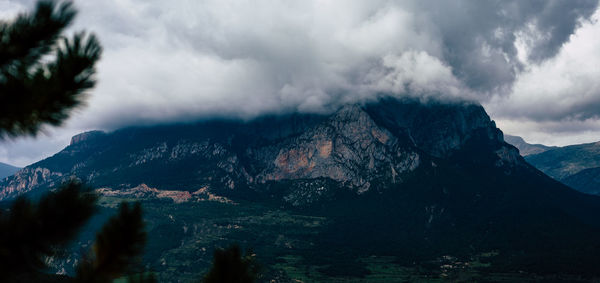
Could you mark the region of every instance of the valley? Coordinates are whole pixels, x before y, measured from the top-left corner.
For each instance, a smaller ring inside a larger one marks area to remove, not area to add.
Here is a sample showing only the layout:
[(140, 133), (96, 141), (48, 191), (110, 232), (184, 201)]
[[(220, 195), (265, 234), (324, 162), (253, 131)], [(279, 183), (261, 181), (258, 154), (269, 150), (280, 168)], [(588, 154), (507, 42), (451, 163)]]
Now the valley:
[[(372, 254), (367, 251), (358, 253), (351, 246), (328, 249), (318, 243), (328, 236), (322, 233), (331, 222), (329, 218), (291, 209), (286, 209), (246, 202), (235, 204), (212, 201), (193, 201), (176, 203), (172, 201), (150, 197), (128, 199), (114, 196), (101, 198), (99, 203), (102, 208), (101, 217), (96, 217), (90, 226), (99, 225), (122, 200), (141, 201), (144, 209), (149, 241), (143, 258), (147, 269), (155, 273), (159, 282), (194, 281), (201, 277), (210, 266), (212, 253), (215, 247), (224, 247), (234, 243), (253, 250), (263, 268), (263, 282), (396, 282), (400, 281), (421, 282), (469, 282), (482, 280), (498, 282), (544, 282), (548, 280), (567, 280), (571, 282), (587, 282), (586, 277), (566, 274), (532, 274), (517, 270), (510, 272), (498, 270), (493, 262), (500, 256), (496, 250), (469, 256), (456, 257), (447, 255), (412, 262), (400, 255), (382, 251)], [(52, 269), (68, 271), (71, 265), (69, 259), (76, 259), (78, 248), (89, 243), (93, 236), (84, 234), (73, 247), (73, 254), (65, 259), (54, 261)]]

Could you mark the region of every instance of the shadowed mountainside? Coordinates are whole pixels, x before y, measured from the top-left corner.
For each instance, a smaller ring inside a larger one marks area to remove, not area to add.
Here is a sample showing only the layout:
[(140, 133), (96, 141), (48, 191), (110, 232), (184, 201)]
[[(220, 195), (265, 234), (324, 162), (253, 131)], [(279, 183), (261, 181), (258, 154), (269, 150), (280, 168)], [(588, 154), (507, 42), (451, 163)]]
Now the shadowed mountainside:
[[(372, 103), (348, 105), (331, 114), (294, 114), (262, 117), (251, 121), (213, 120), (193, 124), (127, 128), (110, 133), (90, 132), (75, 136), (69, 146), (55, 155), (32, 165), (0, 183), (0, 197), (6, 200), (20, 194), (36, 195), (73, 176), (114, 196), (122, 192), (127, 198), (139, 194), (156, 196), (163, 194), (177, 202), (195, 201), (199, 195), (225, 201), (250, 202), (289, 210), (299, 214), (325, 217), (329, 221), (310, 242), (304, 256), (310, 263), (335, 262), (348, 257), (375, 254), (400, 255), (408, 261), (450, 254), (465, 257), (487, 251), (500, 251), (494, 259), (494, 267), (500, 270), (524, 270), (543, 273), (564, 272), (594, 274), (599, 258), (600, 247), (596, 240), (600, 233), (600, 199), (579, 193), (550, 178), (527, 163), (513, 146), (504, 142), (502, 133), (479, 105), (463, 102), (446, 103), (386, 98)], [(353, 254), (339, 254), (334, 251), (349, 249)]]
[(529, 163), (550, 176), (581, 192), (598, 195), (600, 192), (600, 187), (598, 181), (598, 169), (600, 166), (600, 142), (590, 143), (553, 148), (541, 153), (526, 156), (525, 158)]
[(505, 135), (506, 141), (519, 149), (521, 155), (523, 155), (528, 162), (543, 172), (565, 184), (581, 192), (596, 195), (600, 195), (600, 166), (600, 147), (597, 143), (593, 143), (567, 146), (563, 147), (551, 147), (539, 144), (528, 144), (521, 137)]
[(260, 118), (250, 122), (218, 120), (196, 124), (123, 129), (112, 133), (88, 132), (73, 137), (71, 144), (56, 155), (26, 167), (23, 171), (0, 184), (0, 199), (37, 189), (41, 190), (74, 176), (96, 187), (108, 187), (116, 189), (131, 188), (143, 183), (155, 188), (194, 191), (204, 187), (217, 191), (241, 191), (245, 188), (255, 188), (274, 181), (326, 178), (358, 193), (401, 182), (403, 176), (433, 158), (446, 158), (475, 134), (482, 134), (504, 148), (505, 158), (517, 158), (513, 147), (502, 145), (502, 134), (489, 119), (482, 107), (472, 104), (463, 104), (459, 107), (439, 103), (420, 107), (418, 102), (390, 100), (376, 104), (347, 106), (330, 115), (295, 114)]
[(537, 168), (559, 181), (566, 177), (588, 168), (600, 167), (600, 142), (595, 143), (591, 143), (561, 147), (538, 154), (527, 156), (526, 160)]
[(582, 192), (595, 195), (600, 195), (600, 167), (593, 168), (589, 168), (580, 171), (561, 180), (563, 183)]

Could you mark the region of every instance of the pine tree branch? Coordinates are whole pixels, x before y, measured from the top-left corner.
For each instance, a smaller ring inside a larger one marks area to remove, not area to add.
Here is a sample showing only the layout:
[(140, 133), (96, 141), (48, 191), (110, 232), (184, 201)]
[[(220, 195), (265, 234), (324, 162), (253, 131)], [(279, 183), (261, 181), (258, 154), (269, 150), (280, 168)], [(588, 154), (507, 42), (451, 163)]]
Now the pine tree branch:
[(125, 202), (122, 202), (119, 208), (118, 214), (109, 219), (97, 236), (91, 255), (87, 260), (83, 260), (77, 268), (77, 275), (76, 280), (79, 282), (112, 282), (112, 280), (126, 275), (140, 258), (146, 241), (146, 236), (140, 203), (136, 203), (132, 206)]
[(74, 19), (76, 12), (71, 2), (64, 2), (58, 5), (53, 1), (39, 1), (33, 14), (23, 13), (17, 16), (16, 20), (11, 23), (0, 23), (0, 66), (10, 65), (16, 62), (29, 67), (36, 62), (44, 55), (48, 53), (59, 38), (61, 33)]
[(73, 181), (63, 185), (59, 190), (46, 194), (37, 205), (22, 197), (15, 200), (9, 211), (0, 215), (0, 242), (4, 243), (0, 247), (0, 276), (5, 278), (14, 275), (39, 272), (46, 268), (45, 258), (54, 255), (57, 248), (72, 240), (86, 221), (92, 216), (95, 211), (96, 195), (86, 192), (82, 184)]
[[(19, 16), (14, 23), (0, 25), (0, 114), (0, 138), (22, 135), (35, 135), (46, 125), (58, 126), (67, 119), (74, 108), (83, 104), (86, 90), (91, 89), (95, 84), (95, 64), (100, 58), (102, 51), (99, 41), (93, 34), (87, 35), (83, 32), (77, 33), (70, 39), (60, 38), (60, 33), (73, 19), (75, 12), (70, 2), (65, 2), (56, 7), (53, 1), (41, 1), (33, 15), (25, 14)], [(54, 52), (51, 62), (42, 63), (40, 58)]]

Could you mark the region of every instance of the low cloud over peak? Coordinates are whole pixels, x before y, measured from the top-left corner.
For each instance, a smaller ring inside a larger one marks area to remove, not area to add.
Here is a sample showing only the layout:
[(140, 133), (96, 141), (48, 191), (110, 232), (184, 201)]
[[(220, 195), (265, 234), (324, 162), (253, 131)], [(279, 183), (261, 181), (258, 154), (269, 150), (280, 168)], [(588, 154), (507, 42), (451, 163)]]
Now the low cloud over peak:
[[(67, 125), (73, 132), (90, 129), (112, 129), (133, 124), (191, 120), (218, 115), (250, 118), (260, 114), (287, 111), (327, 111), (342, 103), (371, 98), (379, 93), (401, 96), (433, 97), (447, 99), (463, 98), (480, 102), (506, 104), (521, 87), (525, 76), (535, 76), (533, 69), (552, 64), (581, 25), (587, 23), (599, 4), (597, 0), (478, 1), (474, 0), (450, 1), (282, 1), (109, 0), (105, 1), (79, 1), (75, 3), (80, 12), (73, 29), (85, 29), (97, 33), (106, 50), (97, 71), (99, 82), (88, 103)], [(0, 1), (4, 19), (32, 5), (32, 1)], [(500, 108), (510, 113), (523, 113), (517, 108), (495, 107), (494, 116), (503, 117)], [(583, 109), (580, 117), (589, 117)]]
[(97, 32), (106, 46), (104, 60), (99, 67), (99, 85), (90, 103), (88, 122), (97, 127), (116, 127), (131, 123), (186, 119), (215, 115), (230, 115), (250, 117), (266, 112), (289, 111), (322, 111), (333, 104), (360, 99), (382, 92), (397, 95), (460, 96), (485, 102), (495, 95), (507, 95), (523, 65), (515, 47), (516, 34), (528, 34), (529, 61), (540, 62), (552, 58), (577, 27), (581, 19), (587, 19), (596, 8), (598, 1), (460, 1), (456, 2), (422, 1), (366, 1), (362, 2), (332, 1), (273, 2), (267, 1), (238, 2), (218, 1), (120, 1), (84, 1), (77, 3), (81, 11), (77, 26)]

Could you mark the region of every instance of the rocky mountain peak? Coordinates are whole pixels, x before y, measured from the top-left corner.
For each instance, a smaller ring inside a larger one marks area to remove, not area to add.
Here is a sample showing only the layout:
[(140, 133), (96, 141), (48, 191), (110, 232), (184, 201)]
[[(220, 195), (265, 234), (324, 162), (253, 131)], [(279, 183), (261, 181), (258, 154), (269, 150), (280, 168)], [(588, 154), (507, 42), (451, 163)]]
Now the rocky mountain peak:
[[(331, 182), (359, 194), (372, 190), (381, 190), (391, 185), (401, 183), (412, 172), (424, 166), (424, 171), (439, 159), (447, 159), (458, 153), (470, 140), (479, 140), (499, 161), (497, 167), (520, 162), (515, 149), (505, 144), (502, 135), (481, 106), (470, 103), (421, 102), (417, 100), (386, 98), (373, 103), (347, 105), (330, 114), (294, 114), (279, 116), (260, 117), (251, 121), (212, 120), (194, 124), (129, 128), (106, 134), (99, 131), (87, 132), (73, 137), (71, 145), (54, 156), (32, 165), (16, 178), (10, 178), (0, 183), (0, 190), (4, 197), (54, 184), (73, 175), (95, 186), (116, 189), (128, 189), (144, 184), (162, 190), (194, 190), (202, 186), (214, 191), (232, 191), (270, 186), (279, 182), (293, 182), (285, 198), (295, 203), (303, 203), (305, 198), (321, 194), (322, 181)], [(31, 177), (27, 172), (46, 172)]]
[(79, 134), (76, 135), (71, 138), (71, 141), (69, 145), (73, 145), (99, 137), (105, 135), (106, 133), (102, 131), (94, 130), (95, 131), (90, 131)]
[(385, 99), (378, 103), (366, 105), (365, 109), (376, 122), (390, 130), (397, 136), (404, 136), (411, 140), (417, 147), (435, 157), (446, 157), (455, 150), (460, 148), (466, 141), (476, 135), (483, 134), (491, 141), (499, 144), (503, 143), (503, 135), (480, 105), (468, 102), (441, 102), (433, 101), (425, 103), (415, 100)]

